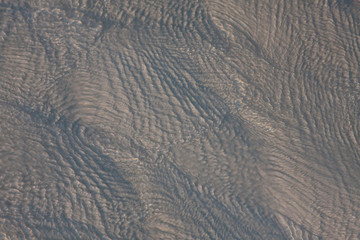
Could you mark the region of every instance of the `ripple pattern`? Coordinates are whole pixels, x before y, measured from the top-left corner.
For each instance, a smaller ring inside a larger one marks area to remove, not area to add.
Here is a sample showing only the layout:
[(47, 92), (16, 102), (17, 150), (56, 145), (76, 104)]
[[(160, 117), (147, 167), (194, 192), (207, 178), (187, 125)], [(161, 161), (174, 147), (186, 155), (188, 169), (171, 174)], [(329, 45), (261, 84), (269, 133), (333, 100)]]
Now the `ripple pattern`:
[(204, 0), (118, 1), (108, 0), (26, 1), (0, 0), (0, 239), (360, 239), (360, 57), (360, 2), (343, 0), (291, 1)]

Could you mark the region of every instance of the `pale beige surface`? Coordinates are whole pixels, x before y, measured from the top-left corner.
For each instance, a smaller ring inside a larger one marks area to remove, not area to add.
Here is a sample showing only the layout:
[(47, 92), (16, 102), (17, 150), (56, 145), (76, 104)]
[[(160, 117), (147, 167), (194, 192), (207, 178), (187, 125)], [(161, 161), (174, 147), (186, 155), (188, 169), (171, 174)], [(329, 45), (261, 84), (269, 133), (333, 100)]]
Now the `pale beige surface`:
[(0, 239), (19, 239), (358, 239), (360, 235), (360, 123), (360, 74), (359, 70), (360, 38), (360, 7), (357, 1), (104, 1), (1, 1), (0, 6)]

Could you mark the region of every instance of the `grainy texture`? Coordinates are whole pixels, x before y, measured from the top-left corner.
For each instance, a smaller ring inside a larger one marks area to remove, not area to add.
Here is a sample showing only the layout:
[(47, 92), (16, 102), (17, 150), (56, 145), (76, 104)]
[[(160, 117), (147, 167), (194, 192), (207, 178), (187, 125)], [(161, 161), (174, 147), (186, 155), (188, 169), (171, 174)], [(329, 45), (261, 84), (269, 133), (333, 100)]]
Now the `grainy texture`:
[(360, 239), (360, 4), (359, 0), (347, 1), (296, 0), (292, 1), (205, 0), (131, 1), (99, 0), (50, 1), (0, 0), (0, 239), (297, 239)]

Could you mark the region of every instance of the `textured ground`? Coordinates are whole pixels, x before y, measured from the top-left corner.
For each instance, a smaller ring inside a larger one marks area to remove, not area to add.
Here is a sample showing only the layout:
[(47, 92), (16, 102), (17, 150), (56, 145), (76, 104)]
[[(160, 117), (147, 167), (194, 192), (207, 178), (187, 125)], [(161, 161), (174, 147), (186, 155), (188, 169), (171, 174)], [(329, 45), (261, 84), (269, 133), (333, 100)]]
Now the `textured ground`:
[(32, 1), (0, 0), (0, 239), (301, 239), (360, 239), (360, 1), (280, 0), (257, 1), (241, 0), (147, 0)]

